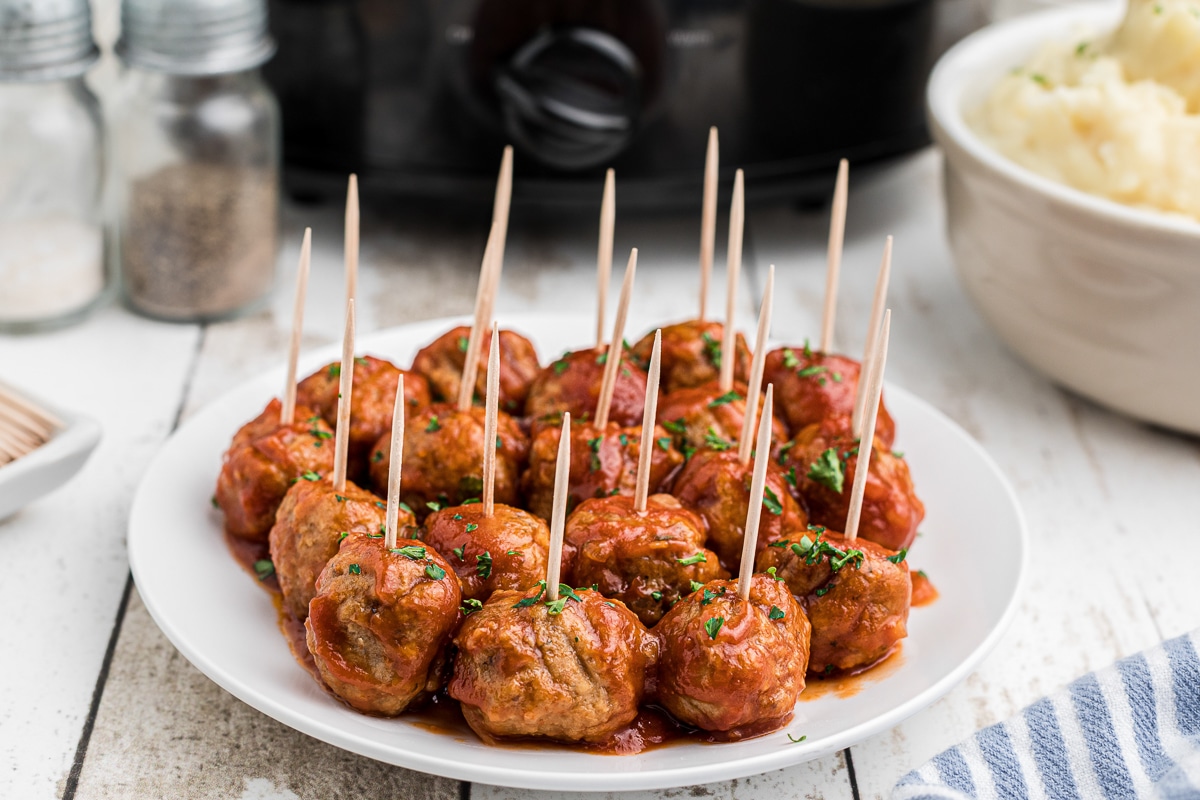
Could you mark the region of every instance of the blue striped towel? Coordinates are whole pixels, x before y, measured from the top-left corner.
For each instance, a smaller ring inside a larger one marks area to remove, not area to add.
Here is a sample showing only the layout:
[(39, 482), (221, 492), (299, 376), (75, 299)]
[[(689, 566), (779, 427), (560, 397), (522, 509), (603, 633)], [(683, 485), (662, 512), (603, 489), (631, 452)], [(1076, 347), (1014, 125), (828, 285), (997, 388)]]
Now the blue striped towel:
[(1032, 800), (1072, 800), (1113, 799), (1200, 800), (1200, 629), (1078, 679), (1061, 690), (1032, 704), (1012, 719), (988, 727), (903, 777), (893, 791), (892, 800), (990, 800), (994, 798), (1028, 798)]

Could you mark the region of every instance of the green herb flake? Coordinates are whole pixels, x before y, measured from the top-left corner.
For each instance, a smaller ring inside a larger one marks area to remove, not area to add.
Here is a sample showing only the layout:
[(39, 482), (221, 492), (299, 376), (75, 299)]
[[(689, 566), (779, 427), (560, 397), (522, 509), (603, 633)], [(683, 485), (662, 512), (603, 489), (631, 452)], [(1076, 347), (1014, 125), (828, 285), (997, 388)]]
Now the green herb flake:
[(545, 591), (546, 583), (544, 580), (538, 581), (539, 590), (533, 597), (526, 597), (514, 604), (511, 608), (526, 608), (535, 605), (541, 598)]
[(440, 580), (445, 577), (446, 573), (444, 569), (435, 564), (428, 564), (425, 569), (424, 574), (432, 580)]
[(275, 568), (273, 562), (267, 558), (254, 561), (253, 568), (258, 579), (262, 582), (275, 574)]
[(774, 605), (772, 605), (769, 614), (769, 620), (777, 620), (782, 619), (786, 616), (786, 612)]
[(595, 437), (587, 440), (587, 444), (591, 452), (589, 466), (591, 471), (598, 471), (601, 467), (601, 461), (599, 455), (599, 451), (602, 440), (602, 437)]
[(462, 505), (468, 505), (479, 504), (481, 503), (481, 499), (477, 497), (473, 497), (467, 499), (462, 502)]
[(210, 501), (213, 508), (219, 508), (219, 504), (215, 495), (210, 497)]
[(703, 587), (703, 584), (694, 580), (690, 580), (690, 589), (693, 593), (699, 590)]
[(464, 554), (464, 547), (460, 546), (452, 549), (452, 553), (461, 561), (465, 561)]
[[(398, 508), (406, 512), (410, 515), (413, 515), (414, 512), (410, 506), (404, 502), (398, 502)], [(382, 508), (386, 508), (385, 504), (379, 503), (376, 504)]]
[(347, 531), (342, 531), (339, 535), (338, 541), (340, 542), (349, 536), (349, 532)]
[(928, 577), (924, 570), (918, 570), (917, 569), (916, 574), (925, 579), (928, 580)]
[(664, 594), (660, 591), (653, 591), (650, 596), (656, 601), (661, 601)]
[(340, 376), (340, 363), (335, 363), (328, 366), (328, 378), (336, 378)]
[(490, 552), (486, 551), (482, 554), (475, 557), (477, 562), (476, 569), (477, 573), (480, 578), (485, 580), (489, 578), (491, 573), (493, 560)]
[(464, 336), (458, 336), (457, 339), (457, 347), (459, 352), (466, 353), (469, 347), (469, 342), (468, 337)]
[(722, 438), (716, 433), (714, 428), (710, 426), (705, 436), (705, 445), (711, 449), (718, 452), (727, 451), (733, 446), (732, 442)]
[(687, 434), (687, 428), (682, 418), (672, 421), (664, 421), (661, 423), (663, 428), (669, 432), (674, 434), (683, 435)]
[(906, 559), (907, 552), (907, 548), (903, 548), (893, 555), (887, 557), (887, 560), (894, 564), (899, 564)]
[(308, 430), (310, 435), (320, 440), (330, 439), (334, 437), (332, 433), (315, 428)]
[(479, 525), (475, 523), (468, 523), (466, 526), (466, 532), (469, 533), (473, 532), (478, 529)]
[(1043, 75), (1039, 73), (1031, 73), (1030, 78), (1036, 83), (1042, 86), (1048, 86), (1048, 82), (1047, 78)]
[(337, 502), (345, 502), (347, 498), (344, 496), (335, 493), (335, 498)]
[(778, 496), (774, 493), (770, 487), (764, 486), (764, 494), (762, 502), (764, 506), (772, 515), (781, 516), (783, 512), (783, 507)]
[(559, 615), (563, 610), (567, 601), (567, 597), (563, 596), (553, 601), (547, 601), (546, 603), (549, 615)]
[(595, 363), (599, 365), (604, 365), (607, 361), (608, 354), (607, 350), (597, 356)]
[(441, 504), (435, 501), (429, 501), (424, 505), (432, 511), (436, 512), (441, 510), (442, 507)]
[(798, 377), (805, 378), (829, 371), (827, 367), (819, 365), (811, 365), (800, 370), (796, 373)]
[(509, 549), (511, 550), (506, 551), (506, 555), (511, 556), (517, 555), (518, 556), (523, 556), (522, 551), (514, 549)]
[(777, 575), (777, 571), (776, 567), (772, 566), (766, 570), (766, 574), (770, 576), (773, 580), (778, 581), (784, 580)]
[(843, 493), (845, 477), (836, 449), (830, 448), (823, 452), (810, 466), (807, 477), (814, 481), (839, 494)]
[(722, 350), (720, 342), (715, 339), (710, 333), (706, 331), (702, 334), (703, 346), (703, 352), (711, 364), (715, 368), (720, 368), (722, 361)]
[(786, 369), (794, 369), (799, 366), (799, 360), (796, 356), (794, 351), (790, 348), (785, 348), (782, 352), (783, 364)]
[(712, 640), (714, 640), (725, 621), (723, 617), (717, 616), (718, 617), (713, 617), (706, 621), (704, 626), (706, 631)]
[(628, 436), (623, 433), (619, 435), (619, 441), (622, 447), (627, 447), (629, 443)]
[(315, 482), (321, 480), (321, 475), (310, 470), (303, 473), (300, 477), (306, 481)]
[(797, 443), (793, 440), (782, 445), (778, 450), (777, 463), (781, 465), (785, 464), (786, 455)]
[(713, 592), (706, 588), (703, 589), (700, 603), (701, 607), (710, 604), (717, 595)]
[(704, 562), (707, 563), (707, 558), (703, 552), (697, 552), (691, 556), (684, 558), (676, 558), (676, 561), (681, 565), (686, 566)]
[(893, 450), (892, 453), (893, 457), (899, 459), (903, 459), (905, 455), (904, 451), (899, 451)]
[(551, 366), (555, 375), (562, 375), (569, 367), (569, 362), (563, 359), (553, 362)]
[(403, 547), (392, 549), (391, 552), (403, 556), (412, 560), (422, 560), (426, 558), (427, 552), (425, 546), (409, 545)]
[(460, 497), (476, 497), (482, 494), (483, 486), (482, 476), (465, 475), (459, 480), (458, 489)]
[(842, 373), (838, 372), (834, 372), (830, 374), (832, 378), (835, 383), (839, 383), (843, 382), (843, 377)]
[(732, 390), (710, 401), (707, 405), (708, 408), (715, 408), (743, 399), (741, 395), (735, 391)]
[(384, 454), (382, 450), (378, 450), (373, 453), (372, 460), (375, 463), (379, 463), (384, 458)]
[(835, 583), (831, 582), (824, 587), (820, 588), (815, 591), (815, 595), (818, 597), (822, 597), (835, 587)]
[(483, 605), (479, 600), (472, 598), (464, 599), (462, 606), (461, 604), (460, 610), (465, 617), (482, 609)]
[(798, 480), (795, 467), (793, 464), (784, 476), (787, 483), (793, 488), (797, 488), (798, 484)]
[(662, 437), (655, 440), (657, 444), (664, 452), (669, 451), (673, 440), (669, 437)]
[(355, 563), (349, 565), (348, 572), (355, 575), (361, 575), (361, 568), (359, 564)]
[(425, 432), (436, 432), (442, 428), (437, 415), (432, 415), (425, 429)]
[[(807, 735), (802, 735), (798, 738), (795, 738), (788, 732), (787, 737), (791, 743), (799, 743), (803, 742), (807, 739)], [(830, 664), (826, 666), (831, 666)]]

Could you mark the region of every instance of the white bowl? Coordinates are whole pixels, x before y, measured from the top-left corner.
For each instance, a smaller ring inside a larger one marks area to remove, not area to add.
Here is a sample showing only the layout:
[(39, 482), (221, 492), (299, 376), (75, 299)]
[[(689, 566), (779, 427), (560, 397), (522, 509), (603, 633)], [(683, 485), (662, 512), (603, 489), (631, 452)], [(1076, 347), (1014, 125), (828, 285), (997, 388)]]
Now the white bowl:
[(1052, 379), (1111, 408), (1169, 427), (1200, 434), (1200, 360), (1194, 353), (1200, 337), (1200, 222), (1127, 206), (1048, 180), (1013, 162), (985, 143), (964, 121), (963, 111), (976, 107), (1001, 77), (1027, 60), (1046, 41), (1074, 38), (1083, 27), (1101, 33), (1120, 23), (1121, 7), (1085, 4), (1041, 12), (984, 29), (964, 39), (943, 56), (932, 73), (927, 93), (931, 131), (945, 154), (945, 193), (948, 235), (957, 269), (971, 299), (1002, 339), (1025, 360)]
[(63, 422), (63, 428), (57, 431), (47, 442), (25, 455), (0, 467), (0, 521), (65, 483), (83, 466), (101, 438), (100, 424), (92, 418), (60, 409), (11, 386), (5, 387), (35, 405), (50, 411)]

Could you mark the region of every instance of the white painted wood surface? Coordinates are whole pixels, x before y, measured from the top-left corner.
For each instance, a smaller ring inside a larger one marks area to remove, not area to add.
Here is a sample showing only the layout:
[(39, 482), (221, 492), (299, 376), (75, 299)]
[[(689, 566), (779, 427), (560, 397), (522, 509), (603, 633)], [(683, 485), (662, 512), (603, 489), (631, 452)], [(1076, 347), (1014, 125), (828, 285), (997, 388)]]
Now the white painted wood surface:
[[(274, 722), (224, 693), (188, 664), (155, 628), (135, 592), (122, 604), (128, 574), (124, 546), (128, 506), (143, 469), (176, 421), (283, 358), (287, 341), (289, 292), (280, 291), (267, 309), (241, 320), (201, 327), (156, 324), (111, 307), (74, 329), (42, 336), (0, 339), (0, 376), (66, 406), (86, 409), (104, 424), (105, 439), (83, 472), (66, 487), (0, 524), (0, 778), (0, 798), (242, 798), (257, 800), (345, 797), (513, 799), (563, 797), (443, 780), (383, 765), (328, 747)], [(700, 796), (736, 800), (771, 797), (884, 798), (897, 778), (936, 752), (1088, 670), (1200, 625), (1200, 586), (1190, 568), (1200, 557), (1200, 445), (1196, 440), (1143, 427), (1064, 393), (1020, 364), (992, 337), (957, 286), (942, 235), (938, 157), (928, 151), (871, 177), (854, 176), (836, 338), (840, 351), (860, 352), (879, 252), (887, 232), (897, 236), (890, 305), (896, 310), (888, 378), (931, 401), (978, 438), (1011, 477), (1027, 515), (1035, 546), (1031, 578), (1015, 624), (979, 670), (941, 701), (899, 726), (827, 759), (738, 781), (624, 795), (632, 800)], [(468, 311), (486, 233), (405, 210), (364, 216), (359, 328), (362, 333), (410, 321)], [(798, 340), (818, 332), (826, 215), (776, 208), (749, 211), (740, 313), (748, 331), (767, 263), (777, 264), (775, 336)], [(595, 222), (532, 220), (515, 209), (497, 315), (551, 307), (592, 313)], [(690, 316), (696, 304), (697, 217), (631, 221), (618, 218), (616, 254), (638, 245), (642, 255), (631, 325), (638, 332), (659, 321)], [(319, 299), (341, 296), (339, 211), (289, 208), (279, 285), (289, 286), (303, 225), (316, 233), (305, 348), (337, 339), (341, 310)]]

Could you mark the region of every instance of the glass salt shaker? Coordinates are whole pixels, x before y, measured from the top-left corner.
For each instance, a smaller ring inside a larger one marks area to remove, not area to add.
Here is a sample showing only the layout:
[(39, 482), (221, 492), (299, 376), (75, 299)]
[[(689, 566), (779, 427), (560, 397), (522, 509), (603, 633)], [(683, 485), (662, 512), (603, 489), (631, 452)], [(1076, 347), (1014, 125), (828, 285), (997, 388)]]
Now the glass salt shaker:
[(91, 14), (87, 0), (0, 0), (0, 331), (21, 332), (56, 327), (79, 319), (103, 299), (107, 283), (100, 204), (104, 169), (102, 124), (99, 104), (84, 82), (84, 74), (99, 56), (91, 34)]
[(273, 285), (278, 239), (280, 116), (276, 99), (258, 71), (275, 50), (268, 32), (265, 0), (123, 0), (122, 33), (116, 49), (125, 66), (112, 125), (117, 196), (117, 243), (124, 298), (134, 310), (152, 317), (174, 321), (197, 321), (226, 318), (259, 306)]

